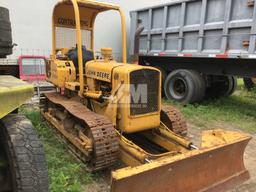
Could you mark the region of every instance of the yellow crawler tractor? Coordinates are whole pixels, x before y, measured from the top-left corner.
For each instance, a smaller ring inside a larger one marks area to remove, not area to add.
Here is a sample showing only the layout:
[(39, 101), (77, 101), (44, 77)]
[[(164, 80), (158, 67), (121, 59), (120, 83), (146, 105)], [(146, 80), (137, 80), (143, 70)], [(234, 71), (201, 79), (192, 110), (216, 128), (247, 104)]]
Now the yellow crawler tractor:
[[(186, 124), (180, 112), (172, 107), (161, 107), (161, 72), (154, 68), (141, 66), (134, 64), (127, 64), (126, 57), (126, 34), (124, 14), (119, 6), (110, 4), (96, 2), (92, 0), (63, 0), (56, 5), (53, 12), (53, 20), (52, 29), (53, 37), (51, 58), (46, 67), (48, 81), (54, 84), (58, 91), (54, 93), (47, 93), (42, 105), (42, 114), (49, 124), (54, 127), (61, 136), (65, 139), (68, 146), (73, 153), (88, 165), (88, 169), (95, 171), (101, 170), (116, 164), (118, 160), (122, 161), (125, 167), (112, 172), (111, 185), (111, 192), (142, 191), (154, 192), (159, 191), (191, 192), (200, 191), (222, 191), (249, 178), (249, 172), (244, 168), (243, 156), (245, 148), (250, 140), (250, 136), (235, 132), (219, 130), (207, 131), (203, 133), (201, 146), (196, 146), (185, 137), (187, 129)], [(102, 12), (111, 10), (116, 11), (121, 15), (122, 41), (122, 50), (123, 58), (121, 64), (113, 59), (111, 48), (102, 48), (101, 57), (96, 59), (94, 52), (94, 23), (97, 15)]]

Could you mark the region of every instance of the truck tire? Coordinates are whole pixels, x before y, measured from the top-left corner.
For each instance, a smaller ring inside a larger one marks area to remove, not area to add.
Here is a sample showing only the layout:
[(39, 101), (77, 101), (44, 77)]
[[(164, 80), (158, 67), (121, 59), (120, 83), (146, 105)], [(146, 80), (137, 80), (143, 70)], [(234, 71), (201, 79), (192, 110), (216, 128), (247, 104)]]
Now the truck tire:
[(42, 144), (39, 139), (31, 122), (24, 117), (25, 116), (11, 114), (1, 120), (0, 134), (1, 138), (0, 140), (1, 144), (1, 151), (5, 150), (4, 151), (4, 157), (7, 163), (4, 171), (2, 170), (1, 174), (4, 174), (2, 184), (0, 178), (0, 191), (21, 192), (49, 192), (48, 175), (47, 166), (45, 162), (45, 158), (44, 151)]
[(230, 81), (231, 81), (231, 85), (229, 90), (226, 95), (226, 97), (230, 96), (236, 91), (237, 87), (237, 78), (233, 76), (231, 76)]
[[(154, 66), (155, 68), (161, 71), (162, 81), (162, 88), (164, 85), (165, 81), (167, 77), (167, 73), (162, 67)], [(164, 89), (162, 89), (162, 97), (166, 96), (165, 95)]]
[(161, 67), (155, 66), (153, 67), (161, 71), (162, 79), (162, 83), (163, 85), (167, 77), (167, 72)]
[(194, 75), (198, 82), (197, 81), (198, 88), (198, 92), (196, 100), (196, 102), (200, 102), (205, 98), (206, 88), (206, 82), (202, 75), (199, 72), (195, 71), (189, 71)]
[(10, 20), (9, 15), (9, 10), (5, 8), (1, 7), (0, 8), (0, 58), (4, 58), (8, 55), (12, 54), (12, 47), (13, 49), (12, 42), (12, 33)]
[(256, 78), (255, 80), (252, 78), (245, 78), (243, 79), (245, 88), (249, 91), (253, 89), (256, 85)]
[(215, 75), (214, 80), (210, 80), (210, 85), (207, 89), (206, 92), (206, 96), (207, 98), (214, 99), (222, 97), (227, 97), (233, 94), (235, 91), (237, 87), (237, 78), (232, 76), (216, 76)]
[(199, 102), (204, 98), (205, 90), (205, 82), (203, 78), (198, 72), (191, 70), (176, 70), (171, 73), (167, 77), (165, 82), (164, 87), (165, 94), (168, 100), (169, 99), (174, 100), (185, 104), (190, 103), (194, 103)]

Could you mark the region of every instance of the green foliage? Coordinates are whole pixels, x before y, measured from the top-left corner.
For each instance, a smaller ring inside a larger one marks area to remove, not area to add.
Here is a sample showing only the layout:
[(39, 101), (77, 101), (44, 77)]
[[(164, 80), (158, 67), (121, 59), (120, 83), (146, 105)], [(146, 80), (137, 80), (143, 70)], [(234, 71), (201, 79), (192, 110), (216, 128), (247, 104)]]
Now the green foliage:
[(201, 128), (228, 128), (230, 127), (240, 129), (251, 132), (256, 132), (256, 128), (255, 124), (256, 120), (256, 92), (252, 91), (248, 92), (243, 86), (239, 84), (238, 90), (230, 97), (213, 100), (205, 101), (199, 105), (199, 104), (190, 105), (184, 106), (180, 105), (180, 104), (165, 100), (164, 103), (168, 104), (172, 104), (181, 109), (181, 110), (187, 118), (188, 122)]
[(93, 178), (93, 175), (85, 171), (86, 168), (84, 164), (79, 162), (73, 158), (67, 150), (65, 146), (54, 136), (54, 131), (46, 126), (42, 121), (40, 115), (39, 110), (32, 108), (22, 108), (21, 111), (24, 114), (30, 119), (36, 128), (40, 137), (44, 144), (48, 166), (50, 182), (50, 192), (80, 192), (82, 184), (87, 184), (91, 182)]

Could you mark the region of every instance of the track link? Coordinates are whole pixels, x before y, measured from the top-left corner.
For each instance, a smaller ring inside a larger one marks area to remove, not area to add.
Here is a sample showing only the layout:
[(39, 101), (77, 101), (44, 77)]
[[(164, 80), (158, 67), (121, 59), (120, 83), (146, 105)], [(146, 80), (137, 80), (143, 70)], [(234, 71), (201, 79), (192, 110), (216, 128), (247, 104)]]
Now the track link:
[[(88, 167), (90, 171), (96, 171), (104, 169), (109, 167), (113, 165), (117, 161), (119, 153), (119, 143), (117, 134), (115, 129), (110, 121), (103, 116), (95, 113), (90, 110), (85, 106), (78, 100), (74, 100), (66, 98), (55, 93), (47, 93), (45, 95), (47, 99), (46, 102), (51, 103), (60, 107), (60, 106), (76, 119), (83, 122), (89, 131), (89, 135), (86, 135), (91, 138), (93, 142), (93, 150), (91, 155), (85, 154), (74, 145), (70, 141), (66, 142), (69, 146), (71, 150), (79, 159), (88, 163)], [(67, 140), (69, 138), (64, 138)]]
[(174, 132), (174, 133), (179, 134), (183, 136), (187, 135), (188, 130), (186, 122), (183, 116), (179, 110), (173, 107), (169, 106), (163, 106), (161, 112), (161, 122), (162, 122), (170, 129)]

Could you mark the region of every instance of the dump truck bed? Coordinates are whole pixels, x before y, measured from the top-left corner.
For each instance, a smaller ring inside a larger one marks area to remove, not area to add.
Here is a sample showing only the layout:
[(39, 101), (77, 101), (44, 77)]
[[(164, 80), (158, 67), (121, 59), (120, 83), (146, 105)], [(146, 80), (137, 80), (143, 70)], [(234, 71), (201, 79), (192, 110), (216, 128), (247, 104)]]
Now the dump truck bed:
[(27, 100), (33, 96), (34, 92), (34, 90), (33, 85), (31, 85), (27, 83), (12, 76), (10, 76), (0, 75), (0, 119), (2, 118), (13, 111), (19, 107)]
[(256, 21), (256, 11), (254, 1), (238, 0), (233, 1), (227, 0), (182, 0), (172, 2), (162, 5), (136, 10), (131, 12), (131, 53), (134, 53), (134, 39), (136, 31), (139, 26), (143, 26), (144, 30), (140, 36), (140, 54), (145, 55), (155, 55), (158, 53), (174, 56), (184, 56), (181, 54), (189, 54), (190, 57), (215, 57), (216, 54), (225, 54), (227, 58), (238, 58), (238, 56), (244, 58), (255, 58), (256, 40), (255, 35), (256, 29), (255, 25)]

